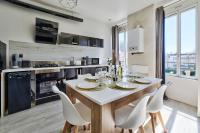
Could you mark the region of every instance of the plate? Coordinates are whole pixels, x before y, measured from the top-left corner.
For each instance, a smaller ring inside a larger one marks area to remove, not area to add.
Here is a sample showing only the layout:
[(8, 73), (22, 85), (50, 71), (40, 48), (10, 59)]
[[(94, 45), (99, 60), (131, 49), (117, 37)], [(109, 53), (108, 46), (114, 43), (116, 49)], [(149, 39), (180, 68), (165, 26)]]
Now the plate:
[(142, 78), (139, 78), (135, 79), (136, 82), (144, 84), (150, 84), (152, 82), (150, 80)]
[(81, 89), (88, 89), (86, 90), (94, 89), (98, 87), (98, 84), (96, 83), (82, 82), (78, 84), (77, 83), (77, 87)]
[(115, 84), (117, 85), (115, 86), (117, 86), (124, 89), (134, 89), (138, 87), (138, 85), (128, 82), (119, 82)]

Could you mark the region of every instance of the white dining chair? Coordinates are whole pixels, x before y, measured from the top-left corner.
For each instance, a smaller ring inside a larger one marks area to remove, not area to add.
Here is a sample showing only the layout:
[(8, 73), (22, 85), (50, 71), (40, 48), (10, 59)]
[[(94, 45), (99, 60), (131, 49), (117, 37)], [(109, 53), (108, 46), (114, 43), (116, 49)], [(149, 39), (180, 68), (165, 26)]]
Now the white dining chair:
[[(134, 101), (128, 104), (130, 105), (128, 106), (135, 107), (137, 103), (138, 103), (140, 99), (138, 99)], [(151, 100), (152, 96), (154, 96), (157, 91), (157, 89), (153, 90), (153, 91), (148, 93), (148, 94), (150, 97)], [(150, 101), (149, 99), (148, 103)]]
[(161, 112), (160, 112), (163, 106), (163, 97), (166, 90), (168, 86), (169, 85), (163, 85), (158, 89), (157, 90), (157, 91), (153, 97), (152, 97), (147, 106), (147, 111), (150, 115), (151, 116), (151, 120), (153, 131), (153, 133), (155, 133), (155, 121), (157, 118), (157, 116), (160, 121), (165, 133), (167, 132), (167, 129), (165, 127), (161, 114)]
[(74, 133), (78, 133), (78, 126), (80, 126), (89, 125), (91, 120), (91, 110), (88, 108), (83, 104), (79, 102), (80, 103), (73, 104), (67, 96), (67, 95), (62, 92), (55, 86), (52, 87), (53, 92), (59, 94), (60, 97), (62, 102), (63, 108), (63, 115), (66, 121), (63, 131), (63, 133), (71, 133), (72, 128), (74, 129), (73, 131)]
[(139, 101), (135, 107), (135, 108), (130, 107), (132, 106), (126, 106), (116, 110), (115, 113), (115, 123), (116, 127), (122, 128), (122, 133), (124, 132), (124, 129), (129, 129), (129, 132), (132, 133), (132, 131), (137, 130), (139, 128), (142, 133), (144, 133), (144, 130), (143, 125), (146, 119), (146, 109), (148, 100), (150, 96), (148, 95), (147, 95), (140, 99)]

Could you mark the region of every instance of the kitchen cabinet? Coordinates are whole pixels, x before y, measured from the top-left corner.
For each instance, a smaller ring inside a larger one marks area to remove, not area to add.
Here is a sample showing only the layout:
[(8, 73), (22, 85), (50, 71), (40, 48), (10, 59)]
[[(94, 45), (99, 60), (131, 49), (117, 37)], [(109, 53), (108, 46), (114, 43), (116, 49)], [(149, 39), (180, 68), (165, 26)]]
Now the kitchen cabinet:
[[(12, 114), (16, 112), (18, 112), (31, 108), (31, 103), (33, 106), (36, 105), (52, 101), (59, 99), (59, 95), (54, 95), (50, 97), (47, 99), (44, 98), (39, 100), (36, 98), (39, 96), (38, 92), (38, 87), (43, 88), (45, 88), (41, 91), (42, 95), (51, 88), (52, 84), (48, 89), (47, 85), (52, 81), (49, 80), (53, 79), (54, 84), (58, 86), (58, 87), (61, 91), (65, 92), (66, 88), (65, 84), (64, 84), (62, 79), (70, 80), (75, 79), (77, 79), (79, 74), (87, 74), (89, 73), (95, 76), (96, 68), (107, 68), (107, 66), (101, 65), (97, 65), (91, 66), (84, 66), (76, 67), (78, 66), (61, 67), (60, 68), (61, 72), (59, 72), (57, 77), (48, 79), (47, 78), (54, 73), (56, 72), (54, 71), (47, 73), (41, 73), (42, 75), (48, 75), (48, 77), (41, 76), (44, 78), (42, 79), (38, 77), (39, 73), (35, 73), (36, 69), (40, 69), (40, 68), (33, 68), (11, 69), (7, 69), (2, 71), (3, 77), (2, 81), (1, 79), (1, 84), (4, 84), (2, 90), (5, 90), (5, 95), (2, 95), (3, 103), (1, 106), (1, 112), (2, 110), (1, 117), (5, 116), (7, 110), (8, 110), (8, 114)], [(45, 81), (43, 81), (46, 82), (44, 84), (42, 80), (46, 80)], [(45, 70), (45, 68), (41, 68), (43, 70)]]
[(96, 71), (96, 67), (91, 67), (93, 68), (82, 68), (81, 71), (82, 76), (84, 74), (88, 74), (88, 73), (94, 76)]
[(62, 33), (64, 32), (60, 33), (59, 38), (59, 44), (77, 45), (80, 46), (97, 47), (102, 48), (104, 47), (104, 40), (99, 38), (90, 37), (86, 36), (78, 35), (67, 33)]
[(17, 113), (15, 112), (23, 111), (23, 110), (31, 108), (31, 76), (30, 72), (16, 72), (14, 73), (9, 73), (6, 75), (7, 83), (7, 98), (8, 114)]
[(88, 73), (94, 76), (95, 76), (96, 69), (99, 68), (103, 68), (103, 69), (108, 71), (108, 67), (106, 66), (104, 67), (97, 67), (83, 68), (81, 70), (81, 74), (88, 74)]
[(65, 75), (65, 79), (68, 80), (77, 79), (78, 77), (78, 69), (76, 68), (69, 68), (64, 70)]
[(99, 47), (103, 48), (104, 47), (103, 44), (104, 43), (103, 39), (96, 39), (96, 43), (97, 47)]
[(82, 46), (89, 46), (89, 41), (88, 37), (83, 36), (79, 36), (79, 45)]
[(59, 43), (62, 44), (79, 45), (79, 36), (74, 34), (64, 33), (60, 33), (59, 39)]

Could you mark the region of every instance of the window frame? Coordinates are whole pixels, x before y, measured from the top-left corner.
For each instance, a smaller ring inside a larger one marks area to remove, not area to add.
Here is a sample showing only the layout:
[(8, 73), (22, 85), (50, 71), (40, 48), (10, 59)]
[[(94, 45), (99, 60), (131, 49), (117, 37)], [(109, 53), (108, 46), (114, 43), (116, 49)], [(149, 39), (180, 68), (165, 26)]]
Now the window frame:
[[(191, 4), (191, 2), (188, 6), (188, 3), (184, 4), (184, 2), (183, 2), (173, 6), (174, 10), (171, 9), (173, 8), (167, 7), (168, 8), (169, 8), (166, 15), (165, 14), (165, 19), (174, 15), (177, 15), (177, 63), (176, 63), (177, 65), (176, 70), (177, 68), (177, 72), (176, 74), (172, 74), (166, 73), (166, 75), (171, 76), (179, 77), (181, 78), (192, 79), (196, 80), (200, 77), (198, 77), (199, 71), (199, 66), (198, 68), (199, 62), (199, 52), (198, 47), (199, 49), (198, 42), (199, 42), (198, 37), (198, 32), (199, 26), (198, 21), (199, 23), (198, 10), (199, 12), (198, 4), (196, 3)], [(196, 13), (195, 20), (196, 18), (195, 27), (195, 51), (196, 59), (195, 57), (196, 69), (196, 73), (194, 77), (181, 75), (181, 13), (192, 9), (195, 8)]]

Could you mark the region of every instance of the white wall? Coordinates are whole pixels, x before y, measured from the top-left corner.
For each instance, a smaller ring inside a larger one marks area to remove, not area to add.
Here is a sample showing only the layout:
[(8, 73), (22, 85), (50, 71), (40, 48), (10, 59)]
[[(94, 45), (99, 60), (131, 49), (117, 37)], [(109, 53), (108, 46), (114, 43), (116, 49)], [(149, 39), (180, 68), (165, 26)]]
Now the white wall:
[[(138, 24), (143, 26), (144, 28), (145, 35), (144, 36), (145, 41), (144, 42), (145, 50), (144, 54), (134, 55), (130, 55), (128, 56), (128, 60), (129, 66), (133, 64), (145, 65), (150, 67), (149, 74), (149, 75), (154, 76), (155, 76), (155, 55), (156, 51), (155, 50), (155, 23), (155, 6), (151, 6), (132, 14), (128, 17), (128, 29), (132, 28)], [(166, 76), (166, 82), (170, 81), (173, 84), (167, 89), (166, 93), (169, 98), (194, 106), (197, 106), (198, 93), (198, 89), (200, 85), (200, 80), (193, 80), (170, 76)]]
[[(94, 57), (92, 56), (99, 56), (103, 58), (111, 57), (111, 26), (108, 25), (97, 21), (85, 18), (83, 23), (69, 20), (51, 15), (41, 12), (24, 8), (2, 1), (0, 1), (0, 40), (8, 44), (10, 39), (11, 40), (25, 42), (33, 43), (34, 41), (35, 22), (35, 18), (37, 17), (57, 22), (59, 23), (59, 33), (62, 32), (72, 33), (77, 34), (94, 37), (100, 38), (104, 39), (104, 49), (100, 50), (95, 53), (97, 55), (91, 54), (90, 53), (91, 49), (85, 50), (85, 54), (86, 52), (88, 56)], [(72, 49), (67, 48), (65, 52), (69, 51), (73, 53), (73, 49)], [(76, 54), (70, 56), (77, 56), (77, 52)]]
[(149, 68), (149, 75), (151, 76), (155, 76), (155, 38), (155, 10), (153, 5), (152, 5), (141, 10), (128, 16), (128, 30), (135, 28), (137, 25), (141, 25), (144, 29), (144, 53), (142, 54), (137, 54), (133, 55), (129, 54), (128, 57), (128, 62), (129, 66), (130, 66), (134, 64), (148, 66)]

